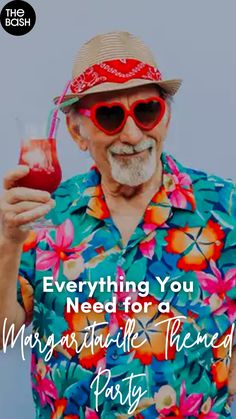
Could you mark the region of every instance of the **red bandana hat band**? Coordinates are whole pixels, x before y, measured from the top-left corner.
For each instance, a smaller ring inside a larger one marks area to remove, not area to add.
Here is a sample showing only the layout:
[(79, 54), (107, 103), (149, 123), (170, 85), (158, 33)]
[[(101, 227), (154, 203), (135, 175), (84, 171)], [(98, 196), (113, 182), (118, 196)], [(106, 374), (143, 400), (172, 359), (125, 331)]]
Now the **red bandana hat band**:
[(117, 59), (102, 62), (94, 65), (88, 68), (79, 76), (73, 79), (71, 83), (70, 88), (72, 93), (81, 93), (94, 86), (104, 83), (108, 82), (115, 83), (124, 83), (132, 79), (141, 79), (153, 81), (158, 81), (162, 80), (161, 72), (155, 67), (135, 59)]

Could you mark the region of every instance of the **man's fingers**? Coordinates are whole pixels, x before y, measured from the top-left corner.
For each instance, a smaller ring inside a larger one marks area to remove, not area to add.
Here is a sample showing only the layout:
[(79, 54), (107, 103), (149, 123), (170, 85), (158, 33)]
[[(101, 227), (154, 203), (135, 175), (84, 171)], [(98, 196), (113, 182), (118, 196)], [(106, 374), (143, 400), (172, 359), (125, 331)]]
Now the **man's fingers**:
[(51, 205), (43, 204), (44, 205), (37, 206), (37, 208), (18, 214), (13, 214), (9, 213), (6, 218), (8, 223), (17, 227), (21, 226), (21, 225), (35, 221), (41, 217), (42, 217), (48, 213), (51, 209)]
[[(8, 204), (2, 205), (2, 212), (3, 210), (6, 214), (7, 211), (16, 215), (33, 209), (39, 207), (39, 203), (37, 202), (26, 201), (22, 201), (15, 204)], [(51, 208), (55, 207), (55, 201), (52, 199), (50, 199), (47, 203), (48, 206), (49, 204)]]
[(2, 236), (21, 243), (25, 240), (26, 232), (20, 231), (24, 228), (44, 216), (55, 206), (55, 202), (47, 191), (37, 190), (18, 186), (17, 181), (27, 175), (30, 170), (28, 166), (19, 165), (16, 169), (8, 173), (5, 177), (3, 183), (4, 189), (4, 193), (0, 200), (0, 227)]
[(48, 192), (44, 191), (36, 190), (29, 188), (20, 187), (16, 187), (6, 192), (5, 198), (7, 203), (11, 204), (15, 204), (22, 201), (31, 201), (41, 203), (45, 203), (49, 200), (51, 195)]
[(29, 173), (29, 167), (25, 165), (18, 165), (15, 170), (10, 171), (4, 176), (3, 183), (3, 188), (7, 190), (10, 189), (15, 186), (17, 181), (25, 176)]

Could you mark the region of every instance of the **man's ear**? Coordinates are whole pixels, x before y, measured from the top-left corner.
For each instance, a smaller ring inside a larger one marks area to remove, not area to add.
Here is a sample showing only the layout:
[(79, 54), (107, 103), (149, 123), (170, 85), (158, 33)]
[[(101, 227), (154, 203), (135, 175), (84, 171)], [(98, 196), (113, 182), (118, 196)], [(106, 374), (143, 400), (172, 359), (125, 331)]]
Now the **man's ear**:
[(88, 148), (86, 139), (82, 138), (80, 134), (79, 126), (74, 123), (72, 118), (68, 115), (66, 115), (66, 120), (67, 128), (71, 136), (78, 145), (79, 147), (82, 151), (86, 151)]

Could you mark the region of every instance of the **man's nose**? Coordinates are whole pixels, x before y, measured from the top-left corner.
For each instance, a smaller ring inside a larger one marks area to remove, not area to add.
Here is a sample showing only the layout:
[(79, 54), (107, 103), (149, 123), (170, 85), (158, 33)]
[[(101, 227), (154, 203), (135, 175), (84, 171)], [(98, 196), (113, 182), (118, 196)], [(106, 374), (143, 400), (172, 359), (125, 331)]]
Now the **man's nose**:
[(120, 133), (120, 141), (123, 142), (129, 143), (134, 145), (138, 143), (142, 140), (143, 136), (143, 134), (139, 127), (136, 124), (134, 120), (131, 116), (128, 116), (128, 117), (122, 130)]

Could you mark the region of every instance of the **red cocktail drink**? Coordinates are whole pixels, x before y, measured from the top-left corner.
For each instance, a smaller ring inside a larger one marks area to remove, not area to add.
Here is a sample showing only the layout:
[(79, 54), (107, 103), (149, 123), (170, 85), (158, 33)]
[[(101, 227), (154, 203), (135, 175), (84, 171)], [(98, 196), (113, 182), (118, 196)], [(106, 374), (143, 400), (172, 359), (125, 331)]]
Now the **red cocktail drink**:
[(18, 186), (21, 186), (36, 189), (47, 191), (51, 193), (56, 190), (60, 183), (62, 178), (61, 168), (57, 156), (56, 145), (56, 141), (53, 137), (48, 139), (31, 139), (22, 143), (20, 154), (19, 163), (30, 167), (30, 173), (18, 181)]

